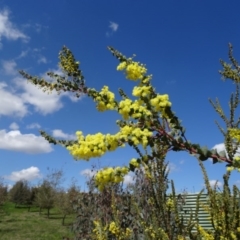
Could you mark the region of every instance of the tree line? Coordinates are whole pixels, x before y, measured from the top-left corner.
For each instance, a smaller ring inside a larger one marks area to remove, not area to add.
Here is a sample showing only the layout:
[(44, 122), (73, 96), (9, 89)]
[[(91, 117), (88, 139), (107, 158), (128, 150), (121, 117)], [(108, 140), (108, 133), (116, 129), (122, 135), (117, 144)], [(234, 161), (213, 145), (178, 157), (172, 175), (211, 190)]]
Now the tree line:
[(74, 213), (74, 209), (73, 205), (80, 194), (80, 189), (74, 181), (68, 188), (64, 188), (60, 185), (63, 180), (63, 170), (54, 170), (45, 177), (37, 186), (33, 186), (26, 180), (20, 180), (15, 183), (12, 188), (8, 192), (8, 188), (2, 179), (0, 182), (0, 206), (3, 206), (6, 201), (9, 201), (15, 204), (15, 207), (24, 207), (28, 208), (28, 211), (31, 211), (31, 208), (39, 208), (39, 214), (41, 214), (43, 209), (47, 210), (47, 218), (49, 218), (51, 209), (55, 207), (61, 212), (62, 216), (62, 222), (63, 226), (66, 216)]

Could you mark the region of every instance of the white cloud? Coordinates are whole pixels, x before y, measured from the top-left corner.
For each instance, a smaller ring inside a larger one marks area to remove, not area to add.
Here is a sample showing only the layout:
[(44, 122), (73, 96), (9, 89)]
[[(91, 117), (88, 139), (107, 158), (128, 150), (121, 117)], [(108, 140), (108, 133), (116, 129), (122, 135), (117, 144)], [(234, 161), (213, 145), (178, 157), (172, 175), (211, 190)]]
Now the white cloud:
[(167, 167), (167, 171), (171, 172), (176, 171), (180, 170), (179, 169), (176, 164), (172, 163), (168, 163)]
[(132, 173), (128, 173), (128, 174), (124, 176), (124, 181), (122, 182), (126, 185), (133, 184), (134, 182), (134, 175)]
[(22, 27), (25, 28), (30, 28), (34, 29), (37, 33), (41, 33), (43, 29), (48, 29), (49, 27), (38, 23), (32, 24), (26, 23), (28, 24), (23, 24)]
[(7, 130), (0, 130), (0, 149), (1, 149), (20, 152), (30, 154), (48, 153), (52, 151), (53, 150), (50, 144), (41, 136), (37, 136), (33, 134), (23, 134), (18, 130), (14, 130), (7, 132), (5, 131)]
[[(219, 154), (221, 151), (225, 151), (227, 157), (228, 155), (226, 151), (225, 144), (223, 143), (219, 143), (221, 144), (217, 144), (211, 149), (216, 149)], [(237, 153), (236, 152), (235, 156), (240, 156), (240, 148), (238, 148)]]
[(0, 82), (0, 94), (1, 98), (0, 103), (0, 117), (1, 115), (10, 116), (15, 115), (19, 117), (23, 117), (24, 116), (28, 113), (27, 108), (27, 107), (24, 103), (23, 99), (20, 97), (16, 95), (18, 94), (13, 93), (6, 89), (7, 85), (6, 83), (2, 82)]
[(237, 185), (240, 185), (240, 180), (238, 180), (234, 183)]
[(180, 160), (179, 162), (180, 164), (184, 164), (185, 160)]
[(80, 175), (91, 178), (92, 177), (96, 174), (97, 171), (92, 169), (84, 169), (86, 170), (82, 170), (80, 173)]
[(33, 123), (26, 126), (27, 129), (37, 129), (35, 128), (39, 129), (41, 126), (37, 123)]
[(59, 129), (56, 129), (52, 131), (53, 135), (53, 137), (64, 139), (69, 140), (73, 140), (77, 139), (75, 134), (67, 134), (63, 132), (63, 131)]
[[(64, 76), (64, 74), (61, 69), (61, 68), (57, 67), (59, 68), (54, 69), (50, 69), (46, 72), (40, 75), (42, 76), (39, 76), (49, 82), (51, 82), (55, 81), (55, 80), (47, 75), (47, 72), (53, 72), (53, 73), (58, 75), (60, 76)], [(77, 98), (73, 93), (69, 92), (62, 92), (61, 95), (57, 95), (60, 97), (67, 97), (73, 102), (77, 102), (81, 100), (81, 99), (85, 97), (85, 95), (80, 96), (82, 97)]]
[(42, 56), (40, 56), (37, 62), (39, 63), (43, 63), (46, 64), (47, 62), (47, 61), (46, 57)]
[(16, 57), (16, 59), (20, 59), (26, 57), (28, 55), (29, 51), (29, 49), (26, 50), (21, 52), (20, 55)]
[(62, 95), (69, 98), (71, 101), (75, 103), (81, 100), (85, 97), (87, 96), (85, 95), (83, 95), (78, 98), (72, 93), (68, 92), (64, 92)]
[(61, 100), (61, 96), (55, 91), (54, 91), (50, 94), (48, 94), (32, 84), (27, 82), (27, 80), (20, 78), (15, 78), (15, 82), (17, 86), (21, 88), (23, 91), (20, 95), (21, 98), (24, 103), (26, 103), (30, 104), (34, 106), (35, 111), (39, 112), (44, 115), (55, 112), (62, 108), (63, 106), (62, 102), (59, 100)]
[(117, 31), (119, 26), (117, 23), (110, 21), (109, 29), (110, 27), (111, 31), (110, 32), (106, 32), (106, 36), (109, 37), (112, 35), (113, 35), (113, 33)]
[(3, 69), (5, 74), (10, 75), (16, 75), (18, 73), (16, 69), (17, 64), (16, 63), (14, 60), (11, 60), (7, 61), (2, 61), (2, 63)]
[(223, 143), (219, 143), (221, 144), (217, 144), (211, 149), (216, 149), (218, 153), (222, 151), (226, 151), (225, 146), (225, 144)]
[(118, 30), (119, 25), (117, 23), (113, 22), (110, 21), (110, 22), (109, 28), (113, 29), (111, 30), (115, 32)]
[(0, 42), (3, 37), (4, 37), (10, 40), (14, 40), (21, 39), (26, 42), (29, 40), (29, 37), (27, 36), (19, 30), (13, 24), (10, 20), (9, 17), (9, 12), (6, 8), (5, 10), (0, 11)]
[(222, 187), (223, 184), (219, 181), (215, 180), (209, 180), (209, 183), (211, 187), (215, 187), (213, 186), (217, 185), (217, 187)]
[[(21, 77), (16, 77), (11, 81), (14, 84), (8, 85), (4, 82), (0, 82), (0, 94), (1, 98), (0, 105), (0, 115), (10, 116), (14, 116), (23, 117), (29, 113), (28, 108), (33, 105), (34, 110), (39, 113), (45, 115), (55, 112), (61, 109), (63, 106), (62, 98), (65, 97), (69, 98), (72, 102), (76, 102), (81, 101), (82, 97), (78, 98), (74, 97), (74, 94), (69, 92), (65, 92), (58, 94), (55, 90), (50, 93), (45, 92), (33, 84), (28, 82), (27, 80)], [(58, 69), (55, 72), (54, 68), (52, 71), (60, 75), (63, 73)], [(41, 76), (47, 76), (45, 79), (48, 81), (54, 81), (48, 77), (46, 73)], [(9, 65), (7, 68), (10, 74), (10, 70), (12, 65)]]
[(168, 80), (167, 79), (166, 84), (171, 85), (172, 85), (176, 83), (176, 80)]
[(40, 33), (42, 29), (42, 25), (40, 24), (35, 24), (35, 28), (36, 32)]
[(36, 52), (40, 52), (45, 48), (34, 48), (33, 51)]
[(10, 175), (6, 176), (4, 177), (12, 181), (16, 181), (25, 180), (30, 181), (39, 178), (41, 178), (40, 170), (36, 167), (32, 166), (26, 169), (23, 169), (19, 171), (12, 172)]
[(49, 82), (53, 82), (54, 80), (54, 79), (48, 76), (47, 73), (48, 72), (53, 72), (53, 73), (58, 75), (60, 76), (64, 76), (64, 74), (61, 69), (62, 68), (57, 67), (57, 68), (50, 69), (49, 68), (47, 72), (44, 72), (43, 75), (42, 73), (40, 77), (44, 79)]
[(17, 123), (13, 122), (14, 123), (11, 123), (9, 127), (11, 130), (15, 130), (19, 129), (19, 127)]

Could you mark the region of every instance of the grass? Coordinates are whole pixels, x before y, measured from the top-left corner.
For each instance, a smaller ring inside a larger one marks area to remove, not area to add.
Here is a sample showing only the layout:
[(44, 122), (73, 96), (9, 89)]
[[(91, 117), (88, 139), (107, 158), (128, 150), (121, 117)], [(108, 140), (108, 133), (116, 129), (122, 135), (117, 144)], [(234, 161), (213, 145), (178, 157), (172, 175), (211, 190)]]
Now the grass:
[(55, 209), (50, 210), (50, 219), (47, 218), (46, 211), (42, 211), (40, 216), (37, 208), (31, 208), (30, 213), (26, 207), (17, 207), (16, 209), (14, 204), (7, 202), (0, 210), (0, 239), (3, 240), (56, 240), (63, 239), (63, 237), (68, 237), (71, 239), (73, 238), (73, 234), (70, 230), (71, 223), (75, 220), (75, 215), (67, 216), (65, 220), (65, 226), (62, 226), (62, 215)]

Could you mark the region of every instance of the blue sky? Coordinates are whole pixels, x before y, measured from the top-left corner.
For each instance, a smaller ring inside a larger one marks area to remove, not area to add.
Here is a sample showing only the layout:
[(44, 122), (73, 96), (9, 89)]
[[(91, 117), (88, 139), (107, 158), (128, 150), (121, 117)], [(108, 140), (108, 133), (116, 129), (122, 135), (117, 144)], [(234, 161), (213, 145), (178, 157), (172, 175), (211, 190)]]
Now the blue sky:
[[(228, 60), (228, 42), (233, 44), (236, 58), (240, 60), (240, 17), (239, 12), (240, 2), (236, 0), (228, 1), (194, 1), (190, 0), (180, 1), (175, 0), (167, 1), (112, 1), (91, 1), (63, 0), (47, 2), (26, 0), (21, 2), (2, 0), (0, 6), (0, 154), (0, 174), (10, 186), (23, 177), (35, 184), (47, 173), (47, 169), (64, 169), (67, 186), (73, 177), (84, 187), (85, 178), (83, 172), (87, 173), (93, 164), (108, 165), (124, 165), (133, 157), (137, 156), (133, 150), (128, 148), (109, 153), (100, 159), (94, 159), (88, 162), (82, 161), (74, 161), (68, 151), (59, 146), (52, 146), (41, 138), (38, 131), (42, 129), (55, 136), (67, 139), (72, 138), (77, 130), (82, 130), (84, 134), (100, 132), (107, 133), (115, 133), (118, 129), (115, 122), (120, 116), (114, 112), (98, 113), (94, 104), (87, 96), (77, 101), (71, 94), (59, 95), (55, 94), (47, 95), (20, 77), (17, 70), (23, 69), (33, 75), (44, 76), (49, 70), (58, 72), (58, 54), (63, 44), (71, 49), (79, 61), (88, 87), (93, 87), (99, 90), (106, 84), (118, 95), (117, 90), (120, 86), (130, 95), (134, 83), (125, 79), (121, 73), (116, 71), (117, 60), (107, 51), (107, 46), (113, 46), (127, 56), (137, 55), (136, 59), (146, 64), (149, 72), (153, 74), (153, 84), (160, 94), (169, 94), (173, 110), (182, 121), (187, 130), (186, 135), (191, 141), (211, 148), (217, 145), (222, 148), (223, 138), (214, 123), (215, 118), (222, 124), (208, 101), (208, 97), (214, 99), (218, 96), (227, 114), (229, 97), (234, 88), (232, 82), (223, 82), (218, 70), (222, 69), (218, 59)], [(170, 153), (167, 157), (171, 169), (170, 178), (174, 178), (177, 190), (199, 191), (202, 187), (203, 181), (197, 160), (185, 153)], [(205, 164), (212, 184), (218, 179), (221, 185), (225, 164), (213, 165), (207, 160)], [(233, 173), (231, 183), (240, 184), (240, 174)]]

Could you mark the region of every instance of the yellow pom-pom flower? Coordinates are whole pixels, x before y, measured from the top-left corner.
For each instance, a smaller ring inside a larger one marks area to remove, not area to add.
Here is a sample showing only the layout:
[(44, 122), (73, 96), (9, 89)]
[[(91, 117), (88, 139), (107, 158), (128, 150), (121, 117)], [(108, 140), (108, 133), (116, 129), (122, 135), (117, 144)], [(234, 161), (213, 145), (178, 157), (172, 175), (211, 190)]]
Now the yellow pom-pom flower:
[(137, 62), (133, 62), (128, 65), (127, 64), (126, 71), (126, 77), (127, 79), (136, 81), (137, 80), (142, 79), (145, 74), (146, 74), (147, 70), (145, 67)]
[(107, 110), (111, 110), (115, 109), (116, 105), (115, 98), (115, 96), (113, 92), (109, 91), (108, 86), (104, 86), (100, 92), (99, 92), (97, 97), (93, 100), (97, 102), (97, 109), (102, 112)]
[(140, 164), (138, 163), (137, 159), (133, 158), (132, 160), (131, 158), (130, 164), (137, 168), (139, 168)]
[(230, 128), (228, 129), (230, 137), (237, 140), (237, 142), (239, 142), (240, 144), (240, 129), (232, 128)]
[(150, 86), (135, 86), (133, 89), (132, 95), (138, 97), (144, 97), (148, 96), (151, 92), (152, 87)]
[(117, 70), (120, 71), (124, 70), (126, 68), (127, 64), (124, 60), (123, 62), (122, 62), (117, 66)]
[(146, 74), (147, 70), (144, 65), (140, 64), (141, 63), (130, 61), (132, 62), (128, 63), (125, 61), (123, 62), (122, 62), (117, 66), (117, 70), (120, 71), (125, 70), (126, 76), (127, 79), (136, 81), (139, 80), (143, 79), (144, 75)]
[(67, 148), (70, 152), (70, 153), (75, 159), (79, 159), (88, 160), (93, 157), (100, 157), (108, 151), (114, 151), (119, 146), (119, 142), (117, 136), (118, 135), (109, 135), (111, 134), (103, 135), (102, 133), (98, 133), (93, 135), (89, 134), (85, 137), (83, 136), (82, 132), (78, 131), (76, 134), (78, 139), (78, 143), (68, 146)]
[(108, 185), (112, 183), (119, 183), (123, 181), (124, 180), (124, 176), (129, 173), (129, 168), (125, 167), (115, 167), (117, 168), (107, 167), (109, 168), (105, 168), (98, 171), (95, 176), (95, 182), (98, 187), (99, 190), (101, 191)]

